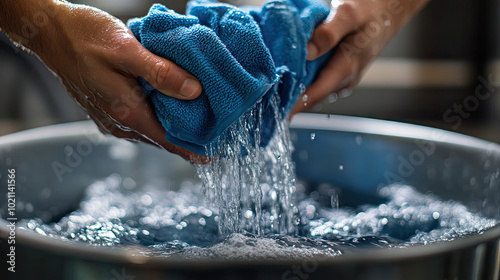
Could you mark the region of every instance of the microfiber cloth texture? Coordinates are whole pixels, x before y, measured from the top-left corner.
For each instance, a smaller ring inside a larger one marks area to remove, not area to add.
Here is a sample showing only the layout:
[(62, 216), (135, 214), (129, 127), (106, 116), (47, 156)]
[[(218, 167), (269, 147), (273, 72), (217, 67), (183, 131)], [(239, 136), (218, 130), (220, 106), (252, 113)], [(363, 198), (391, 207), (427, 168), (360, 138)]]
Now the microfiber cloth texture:
[(180, 100), (163, 95), (143, 79), (138, 79), (154, 107), (156, 114), (166, 131), (167, 141), (205, 156), (209, 151), (204, 147), (217, 139), (230, 126), (259, 101), (263, 104), (262, 118), (263, 122), (260, 137), (261, 146), (266, 146), (273, 134), (277, 112), (270, 105), (269, 99), (276, 92), (280, 98), (280, 115), (284, 118), (288, 115), (305, 88), (313, 82), (318, 72), (329, 58), (329, 53), (313, 61), (306, 61), (306, 46), (316, 26), (328, 16), (329, 11), (323, 0), (281, 0), (269, 2), (260, 7), (254, 6), (237, 7), (216, 1), (202, 0), (193, 0), (187, 3), (186, 15), (179, 14), (160, 4), (153, 4), (147, 16), (129, 20), (128, 25), (141, 44), (150, 51), (175, 63), (197, 77), (203, 88), (201, 96), (194, 100)]

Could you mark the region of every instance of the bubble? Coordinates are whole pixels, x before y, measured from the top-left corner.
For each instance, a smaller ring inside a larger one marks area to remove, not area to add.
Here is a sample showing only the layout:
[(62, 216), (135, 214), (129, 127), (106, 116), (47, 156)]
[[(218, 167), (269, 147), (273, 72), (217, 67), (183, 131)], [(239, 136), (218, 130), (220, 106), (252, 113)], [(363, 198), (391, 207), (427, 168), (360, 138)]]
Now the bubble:
[(141, 196), (141, 202), (144, 206), (148, 206), (152, 204), (153, 201), (150, 195), (149, 195), (146, 194)]
[(137, 185), (135, 181), (131, 178), (128, 177), (122, 180), (124, 181), (122, 183), (124, 188), (130, 190), (134, 189)]
[(245, 217), (245, 218), (249, 219), (252, 218), (253, 214), (254, 213), (250, 210), (247, 210), (244, 215)]
[(45, 231), (38, 227), (36, 229), (35, 227), (35, 232), (41, 235), (47, 236), (46, 235)]

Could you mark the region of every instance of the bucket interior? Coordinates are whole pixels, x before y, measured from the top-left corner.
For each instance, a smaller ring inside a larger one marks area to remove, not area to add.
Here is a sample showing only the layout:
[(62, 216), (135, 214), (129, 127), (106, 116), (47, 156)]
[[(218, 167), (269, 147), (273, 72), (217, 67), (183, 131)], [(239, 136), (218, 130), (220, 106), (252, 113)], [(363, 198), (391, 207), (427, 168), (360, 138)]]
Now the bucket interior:
[[(381, 203), (384, 199), (378, 193), (379, 188), (395, 183), (404, 183), (412, 186), (421, 193), (431, 193), (443, 200), (452, 200), (460, 202), (476, 213), (489, 218), (500, 219), (500, 147), (495, 144), (463, 135), (413, 125), (350, 117), (301, 114), (291, 123), (291, 134), (295, 149), (293, 156), (296, 166), (298, 180), (305, 186), (307, 192), (311, 192), (326, 184), (336, 189), (340, 206), (356, 207), (361, 205)], [(16, 215), (18, 219), (40, 218), (45, 222), (58, 221), (61, 217), (78, 208), (87, 187), (95, 181), (115, 173), (137, 185), (137, 191), (142, 187), (154, 186), (168, 190), (177, 190), (183, 181), (198, 182), (194, 167), (179, 157), (145, 144), (137, 144), (101, 135), (92, 122), (80, 122), (36, 129), (2, 137), (0, 141), (1, 168), (0, 178), (6, 178), (8, 169), (16, 169)], [(0, 215), (7, 218), (7, 201), (3, 199), (0, 203)], [(6, 187), (0, 190), (0, 197), (6, 197)], [(498, 224), (494, 230), (498, 231)]]

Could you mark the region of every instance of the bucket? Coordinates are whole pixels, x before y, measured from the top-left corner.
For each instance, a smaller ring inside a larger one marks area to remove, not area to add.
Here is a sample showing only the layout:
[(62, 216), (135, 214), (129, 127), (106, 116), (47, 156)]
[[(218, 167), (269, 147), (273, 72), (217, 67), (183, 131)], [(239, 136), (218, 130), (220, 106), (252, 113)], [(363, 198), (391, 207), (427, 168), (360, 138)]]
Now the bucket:
[[(0, 247), (3, 267), (12, 256), (12, 244), (8, 241), (14, 239), (15, 273), (2, 267), (0, 279), (259, 279), (475, 279), (498, 280), (500, 271), (500, 225), (479, 234), (429, 245), (395, 249), (379, 248), (367, 248), (326, 260), (255, 260), (251, 261), (191, 260), (175, 260), (139, 254), (136, 246), (112, 247), (93, 247), (81, 242), (70, 242), (48, 237), (26, 230), (11, 231), (9, 226), (13, 221), (9, 214), (7, 177), (15, 169), (15, 219), (39, 217), (45, 219), (56, 219), (77, 208), (86, 188), (95, 180), (114, 173), (134, 180), (138, 186), (151, 185), (170, 189), (188, 178), (196, 178), (194, 168), (178, 156), (163, 152), (149, 145), (129, 143), (125, 141), (101, 135), (91, 121), (86, 121), (39, 128), (0, 137), (0, 185)], [(443, 200), (454, 200), (462, 203), (472, 211), (486, 217), (500, 219), (500, 145), (471, 137), (435, 129), (407, 124), (346, 116), (298, 114), (291, 123), (291, 133), (295, 148), (294, 157), (298, 178), (312, 188), (327, 183), (341, 190), (340, 201), (353, 206), (377, 198), (379, 187), (398, 182), (409, 184), (422, 193), (431, 193)]]

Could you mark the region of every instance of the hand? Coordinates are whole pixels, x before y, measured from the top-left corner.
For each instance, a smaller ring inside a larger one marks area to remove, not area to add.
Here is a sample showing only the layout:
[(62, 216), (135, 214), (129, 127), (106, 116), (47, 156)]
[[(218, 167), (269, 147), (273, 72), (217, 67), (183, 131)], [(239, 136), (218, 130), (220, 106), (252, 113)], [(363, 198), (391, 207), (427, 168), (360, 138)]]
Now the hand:
[[(317, 103), (331, 93), (339, 91), (350, 91), (360, 80), (364, 70), (369, 64), (380, 52), (385, 45), (404, 25), (407, 21), (421, 9), (428, 0), (332, 0), (330, 16), (316, 28), (307, 46), (308, 60), (313, 60), (335, 48), (332, 58), (318, 76), (317, 80), (307, 88), (304, 94), (308, 96), (307, 106)], [(290, 115), (303, 111), (306, 107), (304, 102), (298, 102)]]
[(53, 8), (47, 17), (51, 22), (40, 28), (39, 39), (32, 37), (28, 45), (44, 62), (52, 70), (58, 75), (68, 91), (96, 123), (102, 132), (133, 141), (141, 141), (154, 144), (194, 162), (201, 162), (203, 158), (170, 143), (165, 140), (165, 132), (137, 83), (137, 78), (142, 77), (164, 94), (175, 98), (187, 100), (197, 98), (202, 90), (200, 83), (190, 74), (170, 61), (152, 54), (139, 43), (128, 28), (118, 19), (100, 10), (91, 7), (60, 1), (46, 1), (48, 7)]

